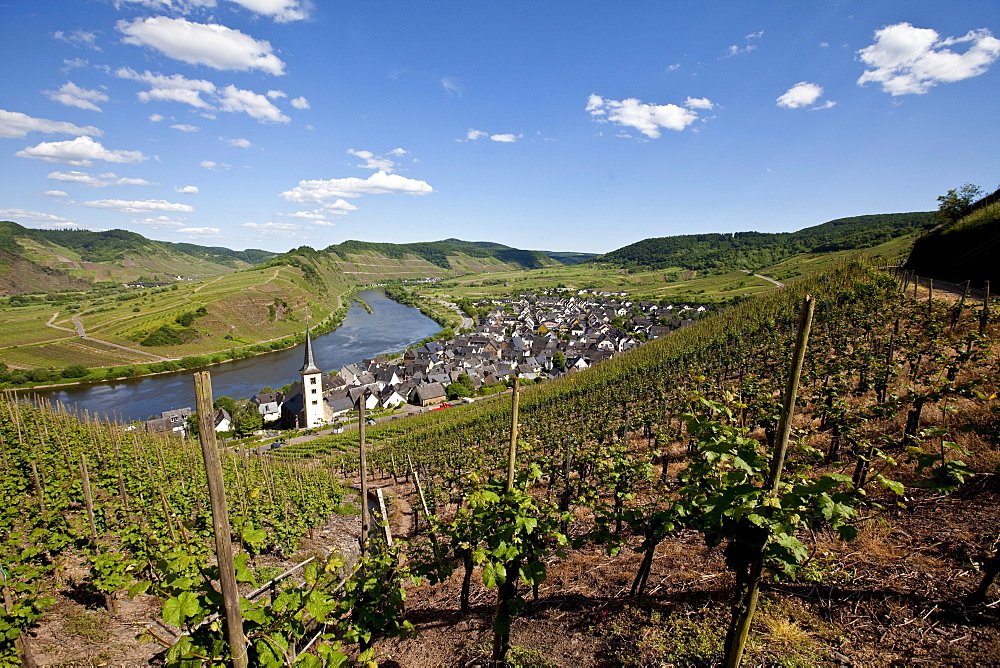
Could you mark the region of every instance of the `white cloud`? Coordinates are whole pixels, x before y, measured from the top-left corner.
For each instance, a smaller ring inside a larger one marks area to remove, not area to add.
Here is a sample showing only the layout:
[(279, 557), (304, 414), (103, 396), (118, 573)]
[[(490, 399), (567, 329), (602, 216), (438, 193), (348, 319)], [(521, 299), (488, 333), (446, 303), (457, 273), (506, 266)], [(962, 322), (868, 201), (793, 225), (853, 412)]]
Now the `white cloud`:
[(152, 122), (158, 122), (163, 121), (165, 117), (164, 116), (160, 114), (154, 113), (154, 114), (149, 115), (148, 120)]
[(264, 96), (251, 91), (239, 89), (231, 85), (223, 89), (220, 102), (223, 110), (233, 112), (244, 112), (261, 122), (267, 122), (286, 123), (290, 121), (289, 117), (285, 115)]
[(79, 29), (66, 34), (62, 31), (57, 31), (53, 33), (53, 37), (59, 40), (78, 46), (93, 49), (100, 52), (101, 50), (96, 43), (97, 34), (93, 32), (88, 32)]
[(173, 203), (163, 200), (132, 200), (106, 199), (81, 202), (80, 205), (87, 207), (116, 211), (122, 213), (148, 213), (154, 211), (163, 211), (184, 213), (195, 212), (194, 207), (185, 204)]
[(101, 136), (104, 132), (93, 126), (78, 126), (71, 123), (31, 117), (19, 112), (12, 112), (0, 109), (0, 137), (7, 138), (17, 138), (24, 137), (30, 132), (86, 135)]
[(298, 186), (288, 191), (283, 192), (279, 195), (289, 201), (300, 203), (321, 203), (328, 199), (346, 197), (351, 198), (369, 194), (399, 194), (424, 195), (433, 192), (433, 188), (426, 182), (380, 171), (365, 179), (353, 177), (325, 180), (301, 180)]
[(453, 77), (443, 77), (440, 81), (441, 86), (446, 92), (461, 96), (461, 90), (459, 82)]
[(238, 4), (256, 13), (269, 16), (277, 22), (287, 22), (305, 19), (308, 15), (307, 6), (298, 0), (232, 0)]
[(209, 227), (186, 227), (177, 230), (178, 233), (189, 235), (191, 237), (216, 237), (221, 236), (221, 231), (219, 228)]
[(19, 209), (0, 209), (0, 219), (11, 220), (17, 219), (22, 220), (30, 220), (55, 223), (74, 224), (72, 220), (58, 216), (41, 212)]
[(271, 44), (265, 40), (257, 40), (242, 32), (222, 25), (191, 22), (184, 18), (157, 17), (139, 18), (131, 22), (122, 20), (117, 23), (116, 28), (125, 35), (123, 43), (152, 48), (171, 58), (191, 64), (201, 64), (220, 70), (233, 70), (242, 71), (259, 70), (276, 76), (284, 74), (284, 63), (273, 54)]
[[(956, 82), (982, 74), (1000, 57), (1000, 39), (995, 38), (988, 29), (971, 30), (964, 37), (940, 39), (939, 33), (933, 29), (917, 28), (906, 22), (880, 28), (875, 33), (875, 43), (858, 51), (860, 60), (869, 67), (857, 81), (860, 86), (872, 81), (881, 84), (882, 90), (894, 96), (909, 94), (923, 94), (936, 84)], [(968, 45), (963, 54), (948, 48), (957, 45)]]
[[(310, 4), (307, 0), (231, 0), (235, 3), (255, 13), (268, 16), (277, 22), (287, 22), (308, 18), (308, 12)], [(137, 4), (154, 10), (169, 11), (186, 14), (199, 10), (216, 8), (217, 0), (113, 0), (117, 8), (127, 4)]]
[(201, 129), (199, 127), (187, 124), (174, 124), (169, 127), (177, 130), (190, 133), (197, 132)]
[(272, 99), (287, 98), (287, 94), (283, 91), (279, 90), (269, 90), (266, 96)]
[(407, 154), (408, 152), (404, 149), (400, 147), (396, 147), (398, 148), (392, 149), (389, 153), (389, 154), (397, 156), (401, 156)]
[(58, 190), (48, 190), (43, 193), (47, 196), (54, 197), (67, 197), (68, 193), (64, 191)]
[[(823, 88), (817, 84), (803, 81), (797, 83), (776, 99), (777, 106), (792, 109), (807, 107), (816, 104), (823, 94)], [(835, 105), (833, 101), (829, 101), (819, 106), (813, 107), (813, 110), (829, 108)]]
[(489, 133), (482, 131), (473, 129), (469, 129), (466, 134), (466, 139), (473, 141), (489, 136)]
[(106, 149), (103, 145), (89, 137), (83, 136), (74, 139), (60, 142), (43, 142), (33, 147), (28, 147), (16, 153), (17, 156), (38, 159), (48, 162), (69, 164), (75, 166), (90, 166), (93, 160), (100, 160), (116, 163), (134, 163), (143, 161), (148, 158), (138, 151), (112, 150)]
[[(213, 111), (217, 108), (201, 95), (208, 95), (223, 111), (246, 113), (260, 122), (275, 122), (286, 123), (291, 119), (284, 115), (267, 97), (248, 90), (243, 90), (231, 85), (219, 91), (214, 83), (206, 80), (188, 79), (180, 75), (166, 75), (156, 74), (146, 71), (140, 74), (129, 68), (120, 68), (114, 73), (120, 78), (128, 79), (151, 85), (150, 90), (137, 93), (138, 99), (143, 102), (158, 101), (167, 101), (184, 103), (203, 111)], [(213, 119), (211, 114), (202, 114)]]
[[(365, 161), (364, 163), (355, 165), (355, 167), (366, 169), (380, 170), (388, 173), (394, 171), (396, 165), (395, 161), (385, 155), (374, 155), (371, 151), (348, 149), (347, 153), (355, 156)], [(400, 155), (393, 153), (389, 153), (395, 155)]]
[(120, 68), (114, 73), (117, 77), (136, 81), (147, 84), (152, 88), (148, 91), (141, 91), (136, 95), (141, 102), (160, 101), (170, 101), (184, 103), (199, 109), (210, 110), (214, 108), (200, 96), (204, 94), (212, 94), (216, 92), (216, 85), (208, 80), (188, 79), (180, 75), (169, 75), (153, 74), (147, 70), (141, 74), (129, 68)]
[(241, 226), (255, 230), (263, 234), (273, 234), (278, 235), (287, 234), (295, 230), (302, 229), (300, 225), (292, 223), (281, 223), (269, 222), (263, 223), (247, 222)]
[(490, 139), (495, 142), (506, 143), (513, 143), (517, 141), (518, 136), (510, 133), (506, 133), (502, 134), (494, 134), (490, 136)]
[(248, 140), (244, 138), (227, 138), (219, 137), (219, 140), (231, 145), (232, 146), (242, 148), (248, 148), (252, 146), (252, 143)]
[(310, 108), (310, 104), (305, 97), (300, 96), (291, 100), (290, 103), (294, 108), (301, 110), (308, 109)]
[(134, 224), (145, 225), (155, 228), (165, 228), (184, 227), (186, 224), (186, 219), (176, 220), (168, 216), (149, 217), (142, 219), (135, 219), (132, 221)]
[(683, 105), (690, 109), (700, 109), (709, 110), (713, 109), (715, 105), (708, 98), (694, 98), (688, 97)]
[(331, 215), (346, 215), (351, 211), (359, 210), (357, 206), (343, 199), (338, 199), (332, 202), (326, 202), (322, 204), (320, 209), (309, 211), (301, 211), (288, 214), (278, 214), (285, 216), (309, 221), (311, 224), (332, 226), (334, 224), (324, 220)]
[(673, 64), (669, 65), (665, 68), (665, 71), (670, 72), (674, 71), (680, 68), (682, 64), (678, 63)]
[(47, 178), (63, 182), (76, 183), (93, 187), (104, 187), (122, 185), (157, 185), (145, 179), (123, 177), (119, 177), (113, 173), (108, 173), (97, 175), (92, 175), (86, 172), (76, 171), (63, 172), (57, 171), (48, 174)]
[(85, 67), (90, 64), (88, 60), (80, 58), (73, 59), (64, 59), (63, 62), (64, 66), (60, 70), (61, 72), (66, 73), (74, 69)]
[(56, 91), (44, 91), (45, 95), (50, 99), (65, 105), (83, 109), (101, 112), (103, 110), (96, 103), (108, 101), (108, 96), (100, 91), (82, 88), (72, 82), (68, 82)]
[(620, 101), (605, 99), (595, 94), (590, 94), (586, 110), (600, 123), (611, 122), (626, 127), (634, 128), (646, 136), (653, 139), (661, 137), (661, 128), (681, 131), (693, 124), (699, 117), (696, 109), (710, 109), (715, 105), (706, 98), (687, 98), (686, 106), (646, 104), (635, 98), (630, 98)]
[(761, 38), (765, 31), (762, 30), (757, 32), (745, 35), (744, 44), (742, 47), (738, 45), (729, 45), (727, 53), (728, 56), (735, 56), (743, 53), (747, 53), (754, 50), (758, 47), (753, 41)]
[(318, 211), (301, 211), (288, 214), (278, 214), (288, 217), (296, 218), (310, 221), (323, 220), (327, 215)]
[(195, 194), (199, 193), (199, 189), (197, 186), (189, 185), (188, 186), (178, 187), (175, 188), (175, 192), (182, 194)]
[(209, 160), (204, 160), (199, 163), (201, 167), (211, 170), (211, 171), (226, 170), (230, 169), (231, 165), (224, 163), (217, 163), (213, 161)]

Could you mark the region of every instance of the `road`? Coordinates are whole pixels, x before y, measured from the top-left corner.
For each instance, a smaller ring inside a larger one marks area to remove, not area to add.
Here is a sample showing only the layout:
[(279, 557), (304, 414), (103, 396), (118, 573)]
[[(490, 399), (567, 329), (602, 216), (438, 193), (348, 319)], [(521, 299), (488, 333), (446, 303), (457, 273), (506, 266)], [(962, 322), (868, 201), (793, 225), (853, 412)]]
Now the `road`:
[(750, 275), (770, 282), (776, 286), (780, 288), (785, 286), (785, 284), (772, 278), (760, 274), (754, 273), (748, 270), (741, 270), (742, 272)]
[(474, 321), (465, 314), (456, 304), (439, 299), (431, 297), (432, 300), (455, 311), (461, 318), (461, 323), (460, 328), (470, 329), (474, 329), (475, 325)]

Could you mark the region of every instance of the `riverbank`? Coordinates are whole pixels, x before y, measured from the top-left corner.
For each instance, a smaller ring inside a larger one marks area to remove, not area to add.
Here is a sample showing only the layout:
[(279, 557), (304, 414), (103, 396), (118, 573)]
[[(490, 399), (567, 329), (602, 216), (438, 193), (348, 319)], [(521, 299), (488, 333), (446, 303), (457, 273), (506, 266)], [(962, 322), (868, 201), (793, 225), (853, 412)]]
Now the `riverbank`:
[[(7, 373), (12, 379), (0, 383), (0, 389), (14, 392), (59, 390), (112, 382), (166, 375), (180, 371), (193, 371), (288, 350), (305, 342), (305, 332), (198, 355), (173, 358), (167, 358), (163, 361), (126, 365), (88, 368), (77, 365), (71, 365), (62, 370), (51, 369), (12, 370), (0, 369), (0, 374)], [(352, 303), (357, 301), (368, 313), (372, 313), (371, 307), (364, 300), (356, 299), (357, 294), (370, 288), (363, 286), (354, 286), (338, 297), (339, 307), (317, 324), (310, 327), (310, 331), (314, 337), (329, 333), (341, 325)], [(86, 370), (86, 375), (69, 377), (63, 382), (56, 382), (54, 377), (74, 368)], [(32, 382), (31, 377), (38, 377), (42, 373), (47, 373), (49, 378)], [(13, 379), (18, 375), (26, 379), (20, 383)]]

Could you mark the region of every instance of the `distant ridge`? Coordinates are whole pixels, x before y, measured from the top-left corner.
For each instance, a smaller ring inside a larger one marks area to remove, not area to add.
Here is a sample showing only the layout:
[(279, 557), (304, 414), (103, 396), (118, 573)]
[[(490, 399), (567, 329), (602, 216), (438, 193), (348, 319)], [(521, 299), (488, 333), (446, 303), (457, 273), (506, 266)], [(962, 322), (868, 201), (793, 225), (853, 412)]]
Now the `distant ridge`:
[(254, 249), (235, 251), (223, 248), (151, 240), (137, 233), (119, 229), (100, 232), (85, 230), (50, 230), (26, 228), (12, 221), (0, 221), (0, 295), (21, 294), (27, 292), (85, 288), (99, 283), (144, 282), (170, 282), (180, 276), (186, 278), (204, 278), (247, 268), (273, 257), (276, 253)]
[(903, 213), (867, 215), (838, 219), (794, 232), (782, 233), (738, 232), (729, 234), (715, 233), (654, 238), (646, 239), (594, 258), (592, 262), (605, 262), (624, 267), (637, 267), (655, 269), (674, 267), (692, 270), (752, 270), (772, 265), (800, 253), (818, 253), (869, 248), (912, 232), (930, 229), (934, 224), (934, 212)]

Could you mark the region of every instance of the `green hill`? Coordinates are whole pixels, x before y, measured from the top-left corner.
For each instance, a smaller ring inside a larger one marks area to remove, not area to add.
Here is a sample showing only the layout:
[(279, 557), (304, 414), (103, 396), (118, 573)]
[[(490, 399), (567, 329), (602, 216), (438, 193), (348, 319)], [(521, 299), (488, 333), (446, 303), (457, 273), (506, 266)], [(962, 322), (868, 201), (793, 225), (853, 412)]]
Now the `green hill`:
[(450, 238), (440, 241), (401, 244), (368, 242), (350, 240), (326, 248), (324, 252), (336, 254), (346, 261), (351, 261), (352, 257), (361, 254), (375, 253), (394, 260), (403, 260), (409, 256), (413, 259), (419, 259), (446, 270), (460, 270), (467, 262), (460, 259), (464, 256), (468, 258), (489, 259), (521, 268), (531, 269), (560, 264), (544, 252), (523, 250), (492, 242), (471, 242)]
[(970, 281), (974, 287), (978, 287), (988, 280), (994, 286), (1000, 285), (1000, 204), (998, 191), (984, 200), (984, 204), (965, 217), (953, 223), (942, 225), (916, 240), (905, 265), (906, 269), (913, 270), (920, 276), (936, 278), (955, 282)]
[(594, 258), (593, 262), (607, 262), (621, 267), (660, 269), (675, 267), (691, 270), (752, 270), (773, 265), (787, 258), (803, 253), (819, 253), (870, 248), (917, 230), (928, 229), (934, 224), (934, 212), (903, 213), (868, 215), (839, 219), (794, 232), (782, 233), (740, 232), (729, 234), (712, 233), (646, 239)]
[(10, 221), (1, 221), (0, 226), (0, 294), (9, 295), (29, 292), (84, 288), (97, 283), (145, 282), (154, 283), (175, 281), (177, 276), (189, 279), (209, 277), (246, 268), (272, 257), (274, 253), (254, 249), (241, 251), (151, 240), (139, 234), (124, 230), (97, 232), (85, 230), (44, 230), (27, 228)]

